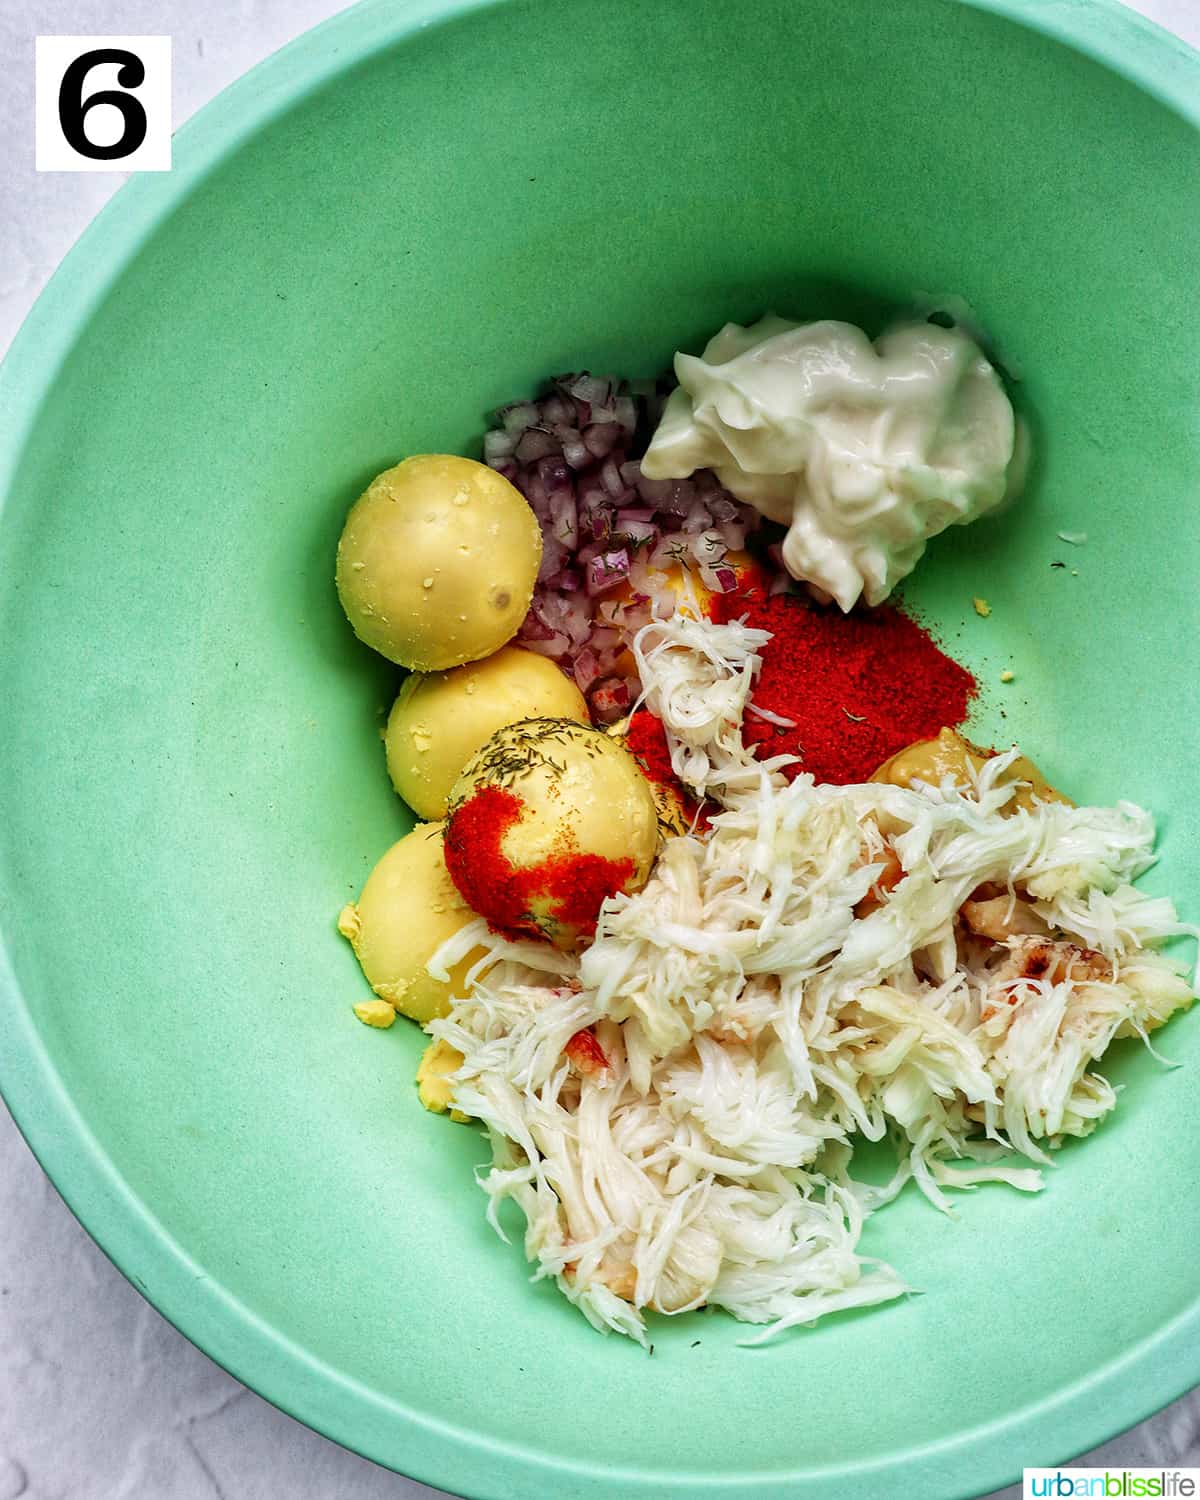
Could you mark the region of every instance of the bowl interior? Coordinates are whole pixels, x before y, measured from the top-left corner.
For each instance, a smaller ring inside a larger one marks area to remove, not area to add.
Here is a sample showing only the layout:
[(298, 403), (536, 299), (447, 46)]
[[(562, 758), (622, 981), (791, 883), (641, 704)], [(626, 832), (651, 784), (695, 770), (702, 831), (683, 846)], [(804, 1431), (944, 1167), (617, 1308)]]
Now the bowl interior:
[[(1194, 1076), (1124, 1047), (1107, 1071), (1126, 1088), (1115, 1119), (1063, 1158), (1040, 1198), (985, 1188), (946, 1221), (910, 1193), (868, 1227), (867, 1250), (892, 1258), (924, 1295), (746, 1351), (723, 1315), (660, 1323), (653, 1357), (595, 1333), (486, 1228), (471, 1168), (486, 1155), (477, 1133), (422, 1113), (410, 1084), (423, 1039), (413, 1026), (368, 1032), (349, 1010), (365, 989), (333, 918), (409, 818), (388, 787), (378, 735), (396, 674), (353, 640), (332, 592), (332, 552), (346, 508), (373, 473), (415, 450), (477, 451), (486, 411), (560, 368), (651, 374), (731, 318), (836, 315), (878, 328), (892, 310), (951, 293), (968, 300), (1034, 423), (1036, 462), (1028, 494), (1008, 513), (937, 541), (906, 594), (985, 683), (977, 733), (1022, 744), (1076, 800), (1134, 799), (1163, 814), (1163, 860), (1147, 882), (1194, 906), (1200, 867), (1193, 753), (1199, 530), (1187, 516), (1200, 479), (1198, 133), (1166, 105), (1083, 55), (999, 15), (942, 0), (582, 4), (488, 7), (355, 51), (356, 25), (379, 26), (380, 6), (304, 43), (279, 107), (151, 224), (98, 299), (59, 295), (75, 341), (37, 406), (0, 519), (0, 921), (12, 971), (1, 1073), (24, 1129), (96, 1233), (183, 1328), (280, 1402), (379, 1460), (474, 1494), (526, 1493), (539, 1463), (562, 1464), (556, 1494), (808, 1479), (831, 1494), (847, 1470), (892, 1464), (887, 1493), (957, 1494), (1075, 1450), (1174, 1394), (1175, 1364), (1099, 1399), (1084, 1390), (1193, 1308), (1200, 1208)], [(1176, 1021), (1162, 1043), (1173, 1059), (1200, 1060), (1200, 1017)], [(344, 45), (345, 66), (309, 89), (303, 77)], [(204, 123), (178, 146), (181, 164), (205, 159)], [(120, 230), (120, 199), (89, 241)]]

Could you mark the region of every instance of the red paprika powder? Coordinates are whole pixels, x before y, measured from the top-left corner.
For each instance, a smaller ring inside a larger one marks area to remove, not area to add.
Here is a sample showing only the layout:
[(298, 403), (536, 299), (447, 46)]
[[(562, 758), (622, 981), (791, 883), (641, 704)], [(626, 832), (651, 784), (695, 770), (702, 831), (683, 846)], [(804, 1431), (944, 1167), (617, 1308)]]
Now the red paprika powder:
[(504, 835), (521, 819), (524, 805), (518, 794), (506, 788), (487, 784), (477, 787), (452, 814), (445, 827), (444, 846), (446, 869), (468, 905), (488, 920), (493, 929), (512, 936), (553, 937), (559, 925), (586, 936), (594, 934), (599, 909), (605, 898), (620, 891), (635, 871), (633, 858), (613, 860), (582, 852), (566, 839), (536, 866), (516, 868), (503, 849)]
[(694, 828), (703, 830), (710, 826), (705, 804), (698, 804), (674, 773), (669, 743), (661, 720), (648, 709), (642, 708), (633, 714), (623, 736), (626, 746), (638, 761), (646, 777), (653, 785), (669, 794), (665, 799), (656, 795), (660, 814), (660, 825), (666, 832), (683, 832)]
[(743, 739), (764, 757), (784, 753), (800, 756), (801, 764), (788, 773), (809, 772), (820, 782), (844, 784), (866, 781), (886, 759), (910, 743), (935, 736), (942, 727), (960, 724), (978, 687), (973, 675), (945, 654), (922, 627), (897, 607), (888, 605), (843, 614), (838, 608), (816, 606), (791, 593), (765, 597), (760, 587), (754, 586), (714, 598), (709, 611), (718, 623), (744, 618), (750, 626), (770, 631), (773, 637), (762, 653), (763, 666), (751, 700), (760, 707), (794, 722), (787, 730), (747, 714)]
[(625, 744), (639, 762), (648, 778), (659, 785), (678, 789), (679, 785), (673, 770), (669, 746), (661, 720), (649, 710), (643, 708), (634, 713), (624, 734)]

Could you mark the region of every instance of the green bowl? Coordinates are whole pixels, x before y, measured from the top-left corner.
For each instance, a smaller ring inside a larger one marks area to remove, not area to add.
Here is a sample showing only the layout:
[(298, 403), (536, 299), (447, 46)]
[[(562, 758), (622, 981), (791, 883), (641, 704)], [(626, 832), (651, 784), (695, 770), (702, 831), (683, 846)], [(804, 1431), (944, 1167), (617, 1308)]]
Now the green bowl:
[(965, 1496), (1088, 1448), (1200, 1380), (1199, 1015), (1179, 1019), (1161, 1040), (1177, 1072), (1132, 1046), (1113, 1056), (1122, 1104), (1093, 1139), (1065, 1150), (1041, 1197), (985, 1188), (948, 1221), (910, 1193), (869, 1226), (865, 1249), (891, 1258), (925, 1294), (746, 1351), (724, 1315), (660, 1322), (653, 1355), (595, 1332), (486, 1228), (471, 1168), (486, 1155), (478, 1134), (421, 1112), (411, 1082), (423, 1038), (413, 1026), (369, 1032), (349, 1009), (365, 988), (333, 917), (409, 819), (387, 785), (378, 733), (395, 674), (353, 640), (332, 590), (333, 549), (347, 505), (373, 473), (416, 450), (477, 451), (486, 411), (561, 367), (651, 373), (731, 317), (839, 315), (877, 327), (891, 308), (957, 293), (987, 331), (1035, 426), (1037, 467), (1019, 506), (934, 544), (907, 594), (986, 684), (977, 733), (1022, 744), (1077, 799), (1134, 799), (1163, 814), (1163, 859), (1148, 884), (1177, 893), (1194, 919), (1200, 866), (1195, 783), (1200, 453), (1200, 59), (1114, 4), (931, 0), (678, 0), (493, 4), (373, 0), (306, 36), (231, 89), (178, 137), (174, 172), (132, 181), (68, 258), (12, 348), (0, 385), (0, 1076), (16, 1119), (66, 1200), (132, 1281), (210, 1355), (289, 1412), (380, 1462), (471, 1496)]

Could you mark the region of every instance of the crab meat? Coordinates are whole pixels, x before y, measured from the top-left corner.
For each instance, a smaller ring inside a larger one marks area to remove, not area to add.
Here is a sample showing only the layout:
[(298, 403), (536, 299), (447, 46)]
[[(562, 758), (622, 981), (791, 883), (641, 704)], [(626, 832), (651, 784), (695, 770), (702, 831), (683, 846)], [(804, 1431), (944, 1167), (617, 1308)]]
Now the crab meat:
[(1007, 894), (980, 900), (970, 899), (963, 903), (961, 914), (969, 930), (979, 936), (999, 943), (1017, 936), (1049, 937), (1051, 927), (1028, 902)]
[(1058, 984), (1066, 980), (1077, 981), (1112, 982), (1114, 978), (1113, 965), (1102, 953), (1065, 941), (1053, 941), (1036, 937), (1023, 937), (1009, 942), (1009, 954), (993, 975), (993, 986), (998, 987), (1029, 980)]
[(607, 1070), (610, 1065), (607, 1057), (591, 1029), (584, 1028), (574, 1034), (565, 1045), (564, 1052), (575, 1069), (581, 1074), (594, 1076)]
[(883, 905), (887, 893), (894, 889), (904, 877), (905, 873), (899, 857), (891, 843), (884, 839), (880, 849), (873, 851), (868, 846), (860, 863), (882, 865), (881, 871), (868, 891), (854, 907), (854, 915), (859, 918), (865, 917)]

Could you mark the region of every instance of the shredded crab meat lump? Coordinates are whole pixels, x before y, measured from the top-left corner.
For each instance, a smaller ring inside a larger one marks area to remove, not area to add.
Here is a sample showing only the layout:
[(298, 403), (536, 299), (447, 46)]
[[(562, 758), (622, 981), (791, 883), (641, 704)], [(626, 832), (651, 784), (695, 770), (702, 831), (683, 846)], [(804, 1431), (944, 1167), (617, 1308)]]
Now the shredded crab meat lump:
[[(461, 930), (430, 962), (441, 974), (474, 949), (483, 950), (449, 1015), (426, 1028), (463, 1055), (451, 1082), (455, 1106), (485, 1126), (493, 1160), (481, 1178), (494, 1228), (505, 1199), (519, 1208), (534, 1279), (548, 1277), (596, 1328), (647, 1342), (646, 1313), (673, 1314), (711, 1304), (760, 1329), (753, 1342), (839, 1310), (885, 1302), (910, 1290), (901, 1271), (858, 1253), (862, 1224), (912, 1180), (933, 1206), (953, 1213), (950, 1192), (991, 1181), (1034, 1192), (1062, 1139), (1089, 1134), (1117, 1102), (1097, 1064), (1115, 1037), (1146, 1037), (1192, 998), (1192, 984), (1158, 947), (1187, 932), (1169, 900), (1140, 893), (1132, 883), (1153, 863), (1154, 823), (1138, 806), (1076, 807), (1054, 800), (1013, 807), (1022, 783), (1004, 779), (1017, 750), (988, 759), (970, 783), (826, 785), (782, 775), (786, 759), (758, 761), (741, 744), (766, 633), (679, 616), (643, 627), (633, 647), (646, 704), (662, 719), (678, 778), (717, 809), (705, 830), (666, 839), (646, 888), (605, 902), (594, 943), (578, 956), (499, 938), (480, 921)], [(852, 1176), (854, 1145), (887, 1137), (897, 1153), (891, 1182), (870, 1186)]]

